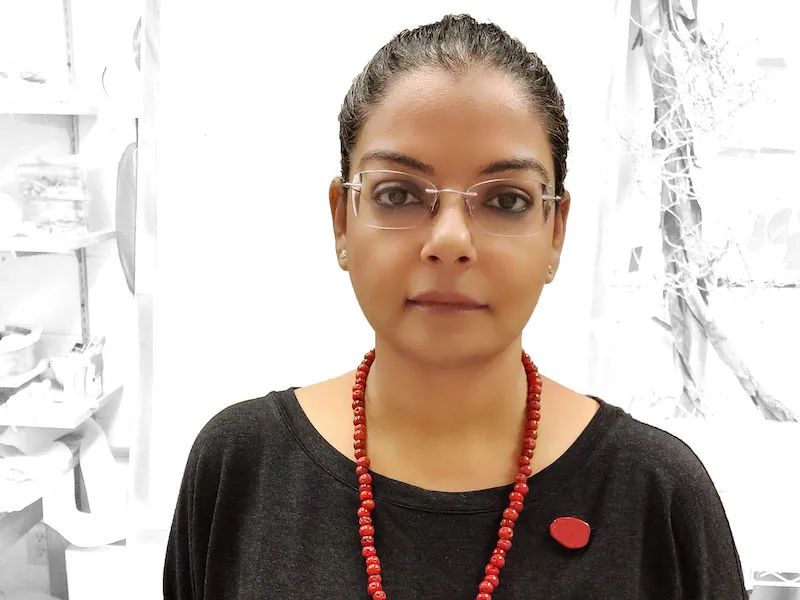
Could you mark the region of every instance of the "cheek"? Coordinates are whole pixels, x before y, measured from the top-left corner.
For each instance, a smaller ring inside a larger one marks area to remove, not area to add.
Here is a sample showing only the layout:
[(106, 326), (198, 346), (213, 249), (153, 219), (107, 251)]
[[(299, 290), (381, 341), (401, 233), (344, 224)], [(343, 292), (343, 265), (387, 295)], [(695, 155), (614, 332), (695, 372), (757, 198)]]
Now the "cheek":
[(491, 260), (492, 264), (486, 266), (484, 270), (490, 282), (490, 287), (497, 303), (509, 317), (515, 320), (525, 315), (530, 316), (537, 303), (546, 279), (548, 254), (546, 245), (538, 241), (522, 246), (518, 243), (514, 246), (492, 253)]
[(349, 272), (353, 288), (360, 305), (368, 320), (372, 323), (389, 312), (395, 311), (404, 300), (412, 262), (409, 256), (409, 245), (392, 240), (390, 236), (384, 236), (379, 240), (373, 240), (371, 235), (348, 236), (348, 252), (353, 257), (349, 262)]

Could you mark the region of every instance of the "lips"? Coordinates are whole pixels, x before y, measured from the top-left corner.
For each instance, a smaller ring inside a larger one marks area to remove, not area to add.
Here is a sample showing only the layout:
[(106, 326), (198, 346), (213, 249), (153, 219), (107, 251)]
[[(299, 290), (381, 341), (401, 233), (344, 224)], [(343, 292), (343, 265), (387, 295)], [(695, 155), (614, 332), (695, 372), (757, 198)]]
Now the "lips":
[(440, 310), (476, 310), (488, 308), (487, 305), (475, 299), (463, 294), (450, 292), (431, 291), (416, 295), (408, 299), (408, 303), (419, 307)]

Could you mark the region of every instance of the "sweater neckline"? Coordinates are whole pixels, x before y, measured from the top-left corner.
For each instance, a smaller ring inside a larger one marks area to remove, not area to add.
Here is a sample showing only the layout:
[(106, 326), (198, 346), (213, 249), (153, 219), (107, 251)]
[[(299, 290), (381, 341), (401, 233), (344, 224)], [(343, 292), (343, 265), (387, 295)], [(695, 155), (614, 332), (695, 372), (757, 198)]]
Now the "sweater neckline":
[[(493, 488), (466, 492), (448, 492), (429, 490), (382, 475), (373, 472), (373, 491), (376, 502), (381, 503), (387, 502), (399, 506), (420, 511), (444, 513), (463, 513), (492, 511), (504, 508), (508, 502), (508, 495), (513, 488), (513, 483)], [(530, 490), (527, 501), (552, 493), (575, 478), (580, 470), (589, 468), (596, 450), (614, 424), (623, 413), (622, 409), (611, 405), (598, 397), (590, 396), (600, 404), (598, 410), (573, 444), (554, 462), (528, 479)], [(312, 460), (328, 475), (357, 492), (358, 486), (354, 461), (340, 452), (326, 440), (310, 421), (301, 406), (294, 392), (295, 388), (273, 393), (281, 416), (299, 444)]]

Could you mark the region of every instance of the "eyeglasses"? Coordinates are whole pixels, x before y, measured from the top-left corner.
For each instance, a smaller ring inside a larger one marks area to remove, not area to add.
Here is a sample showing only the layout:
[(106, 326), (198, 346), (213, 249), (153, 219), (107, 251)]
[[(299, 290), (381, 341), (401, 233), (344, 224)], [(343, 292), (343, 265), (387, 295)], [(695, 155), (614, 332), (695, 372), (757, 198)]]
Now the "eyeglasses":
[(464, 196), (471, 219), (485, 232), (492, 235), (511, 237), (528, 237), (537, 235), (543, 230), (552, 204), (559, 202), (562, 197), (554, 195), (552, 187), (545, 182), (535, 178), (519, 179), (498, 179), (480, 182), (463, 191), (448, 189), (439, 190), (430, 182), (414, 175), (390, 170), (371, 170), (357, 173), (344, 187), (352, 191), (355, 217), (370, 228), (400, 230), (414, 228), (436, 213), (439, 196), (443, 191)]

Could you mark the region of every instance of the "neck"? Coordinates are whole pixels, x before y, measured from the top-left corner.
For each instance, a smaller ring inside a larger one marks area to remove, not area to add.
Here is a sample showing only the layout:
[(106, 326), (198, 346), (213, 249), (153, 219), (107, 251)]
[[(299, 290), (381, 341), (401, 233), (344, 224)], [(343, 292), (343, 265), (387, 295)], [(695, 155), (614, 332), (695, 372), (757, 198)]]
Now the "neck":
[(401, 432), (408, 442), (442, 440), (455, 438), (496, 436), (508, 433), (515, 439), (523, 418), (527, 388), (525, 372), (521, 362), (521, 340), (516, 342), (498, 354), (481, 360), (455, 364), (430, 364), (403, 353), (377, 340), (375, 361), (371, 369), (367, 387), (367, 405), (371, 430), (379, 428), (388, 432)]

